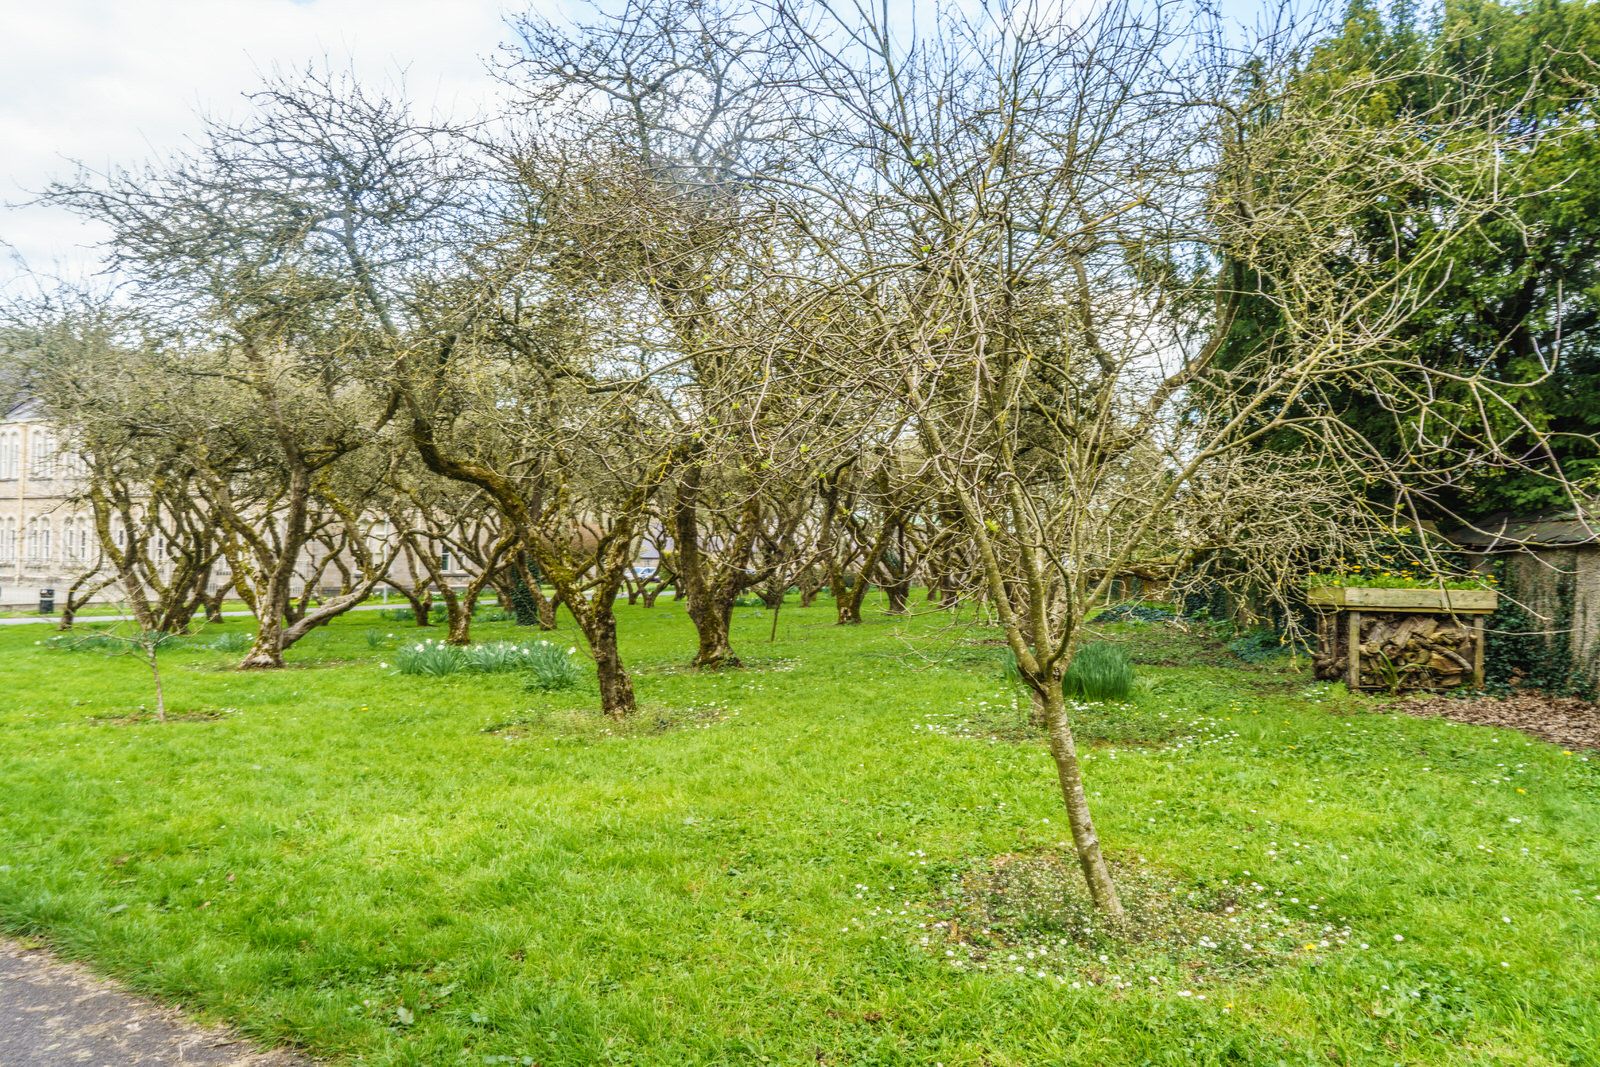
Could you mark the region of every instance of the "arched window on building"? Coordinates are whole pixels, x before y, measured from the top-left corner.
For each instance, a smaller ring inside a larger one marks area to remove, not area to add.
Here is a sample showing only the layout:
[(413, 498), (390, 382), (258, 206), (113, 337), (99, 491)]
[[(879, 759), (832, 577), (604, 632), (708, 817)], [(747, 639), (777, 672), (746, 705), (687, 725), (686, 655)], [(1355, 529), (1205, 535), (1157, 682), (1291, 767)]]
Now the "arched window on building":
[(0, 519), (0, 562), (11, 562), (15, 560), (18, 547), (18, 527), (16, 518), (8, 516)]
[(41, 515), (28, 520), (26, 537), (25, 560), (31, 563), (46, 563), (52, 559), (52, 525), (49, 517)]
[(381, 556), (385, 549), (390, 533), (390, 525), (387, 520), (373, 522), (368, 530), (367, 543), (368, 552), (375, 556)]
[(49, 431), (33, 429), (30, 442), (30, 478), (54, 479), (56, 471), (56, 451), (54, 437)]
[(15, 429), (0, 430), (0, 480), (14, 480), (19, 476), (20, 453), (20, 431)]
[(63, 524), (62, 535), (64, 557), (68, 560), (79, 562), (87, 561), (90, 557), (90, 519), (80, 516), (66, 519)]
[(75, 451), (68, 451), (61, 454), (61, 476), (76, 482), (84, 479), (87, 474), (87, 465), (83, 457)]

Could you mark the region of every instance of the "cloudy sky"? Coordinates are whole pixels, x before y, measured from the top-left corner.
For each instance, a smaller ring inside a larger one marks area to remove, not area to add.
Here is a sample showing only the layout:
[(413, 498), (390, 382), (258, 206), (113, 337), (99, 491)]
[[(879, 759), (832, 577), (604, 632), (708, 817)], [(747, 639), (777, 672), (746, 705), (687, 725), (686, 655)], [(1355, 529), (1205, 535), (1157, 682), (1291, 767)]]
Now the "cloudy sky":
[(72, 174), (74, 160), (96, 169), (162, 156), (196, 130), (199, 110), (228, 113), (265, 73), (328, 59), (335, 67), (357, 70), (364, 79), (402, 80), (412, 100), (450, 112), (470, 113), (487, 103), (495, 88), (484, 72), (484, 61), (507, 36), (502, 10), (560, 9), (553, 0), (0, 0), (0, 204), (0, 287), (16, 283), (18, 256), (34, 269), (78, 275), (93, 267), (95, 233), (61, 211), (17, 206), (54, 177)]
[[(557, 15), (577, 7), (576, 0), (0, 0), (0, 294), (25, 283), (18, 265), (79, 280), (98, 266), (94, 245), (101, 234), (61, 210), (27, 206), (27, 200), (53, 178), (71, 176), (76, 161), (97, 170), (166, 156), (197, 130), (199, 111), (225, 115), (243, 110), (242, 94), (259, 85), (262, 75), (322, 62), (357, 72), (364, 81), (402, 83), (414, 104), (463, 117), (489, 108), (497, 85), (485, 72), (485, 61), (509, 35), (502, 13), (535, 10)], [(1259, 0), (1220, 0), (1224, 11), (1253, 11)], [(890, 0), (890, 12), (909, 11), (916, 0)], [(1095, 0), (1052, 0), (1075, 7)]]

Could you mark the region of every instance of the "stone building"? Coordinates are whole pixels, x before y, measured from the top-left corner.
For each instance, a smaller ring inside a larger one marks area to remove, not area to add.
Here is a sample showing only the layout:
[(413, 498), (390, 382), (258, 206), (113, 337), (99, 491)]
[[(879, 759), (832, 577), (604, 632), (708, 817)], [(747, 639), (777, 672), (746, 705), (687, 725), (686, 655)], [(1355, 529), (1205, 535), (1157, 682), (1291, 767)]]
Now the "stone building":
[(1525, 606), (1530, 630), (1544, 631), (1543, 642), (1551, 654), (1565, 660), (1574, 688), (1592, 693), (1600, 689), (1600, 507), (1559, 509), (1535, 514), (1496, 513), (1448, 535), (1448, 539), (1476, 559), (1481, 570), (1500, 563), (1502, 597)]
[[(42, 589), (53, 589), (61, 601), (74, 580), (95, 564), (100, 554), (90, 509), (74, 499), (85, 468), (80, 456), (61, 448), (54, 428), (24, 405), (0, 415), (0, 611), (37, 610)], [(446, 579), (452, 586), (465, 585), (469, 572), (450, 550), (440, 549)], [(410, 583), (410, 570), (403, 556), (390, 573), (400, 582)], [(227, 580), (227, 562), (219, 560), (213, 574), (212, 588)], [(372, 535), (380, 540), (389, 535), (389, 524), (380, 520), (372, 525)], [(115, 599), (121, 588), (114, 585), (92, 599), (103, 602)], [(306, 574), (316, 573), (312, 548), (303, 562)], [(291, 587), (297, 597), (304, 588), (299, 582)], [(329, 596), (338, 590), (326, 587), (322, 592)]]
[(36, 605), (40, 588), (63, 589), (97, 557), (93, 523), (85, 510), (72, 502), (72, 493), (83, 468), (78, 456), (60, 450), (53, 428), (22, 407), (0, 421), (0, 608), (9, 610)]

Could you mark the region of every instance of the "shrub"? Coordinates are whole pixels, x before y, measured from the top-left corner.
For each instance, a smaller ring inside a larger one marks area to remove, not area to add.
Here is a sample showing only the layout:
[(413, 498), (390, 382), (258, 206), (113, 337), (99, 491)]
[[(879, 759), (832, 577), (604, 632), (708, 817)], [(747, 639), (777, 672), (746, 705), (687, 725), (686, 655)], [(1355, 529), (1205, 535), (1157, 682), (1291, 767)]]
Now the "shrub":
[(403, 645), (396, 652), (395, 661), (400, 673), (409, 675), (444, 676), (460, 672), (466, 665), (465, 650), (431, 639)]
[(511, 611), (500, 609), (491, 609), (481, 615), (481, 620), (487, 622), (513, 622), (517, 621), (518, 617), (515, 611)]
[(514, 621), (520, 626), (538, 626), (540, 621), (535, 596), (536, 590), (530, 587), (524, 577), (524, 566), (527, 570), (527, 577), (537, 584), (541, 579), (537, 566), (524, 555), (520, 561), (522, 565), (513, 567), (510, 606)]
[(1286, 637), (1271, 629), (1264, 628), (1252, 631), (1226, 644), (1229, 651), (1246, 662), (1256, 663), (1277, 656), (1285, 654), (1292, 650), (1304, 652), (1308, 648), (1303, 640), (1291, 643)]
[(578, 685), (586, 673), (577, 660), (574, 648), (563, 649), (547, 641), (540, 641), (527, 647), (524, 663), (528, 673), (525, 688), (532, 690), (552, 691), (569, 689)]
[(380, 611), (380, 617), (389, 621), (406, 622), (414, 621), (415, 617), (414, 612), (408, 607), (384, 609)]
[(1175, 618), (1175, 612), (1171, 609), (1133, 602), (1120, 604), (1109, 607), (1099, 613), (1090, 621), (1094, 623), (1135, 620), (1144, 621), (1166, 621)]
[(1107, 642), (1091, 642), (1080, 647), (1064, 677), (1064, 690), (1069, 697), (1094, 702), (1125, 700), (1131, 693), (1134, 683), (1134, 668), (1130, 655), (1124, 647)]

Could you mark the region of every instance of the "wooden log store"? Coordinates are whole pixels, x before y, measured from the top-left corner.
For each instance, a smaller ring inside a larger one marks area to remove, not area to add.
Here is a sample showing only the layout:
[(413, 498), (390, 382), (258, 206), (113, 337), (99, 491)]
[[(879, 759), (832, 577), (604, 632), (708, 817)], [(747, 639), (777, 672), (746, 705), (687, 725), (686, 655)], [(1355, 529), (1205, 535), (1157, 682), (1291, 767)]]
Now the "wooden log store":
[(1351, 691), (1366, 688), (1445, 689), (1467, 684), (1482, 686), (1484, 673), (1484, 617), (1496, 610), (1498, 594), (1490, 589), (1444, 590), (1434, 588), (1352, 587), (1329, 586), (1308, 590), (1307, 600), (1318, 613), (1318, 649), (1313, 661), (1317, 678), (1327, 680), (1343, 679)]

